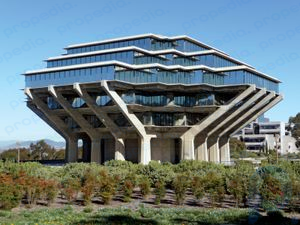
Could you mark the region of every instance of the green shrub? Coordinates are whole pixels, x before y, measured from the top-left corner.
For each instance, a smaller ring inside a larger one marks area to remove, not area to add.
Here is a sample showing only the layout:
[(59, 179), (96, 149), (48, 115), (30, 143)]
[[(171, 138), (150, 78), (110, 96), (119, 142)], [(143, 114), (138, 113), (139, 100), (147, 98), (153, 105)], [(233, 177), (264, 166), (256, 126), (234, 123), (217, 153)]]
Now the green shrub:
[(191, 185), (193, 195), (196, 197), (197, 201), (198, 200), (202, 199), (204, 197), (205, 193), (204, 187), (203, 178), (199, 176), (195, 176), (192, 178)]
[(183, 204), (186, 194), (187, 189), (189, 186), (189, 179), (186, 175), (178, 174), (175, 178), (173, 182), (173, 187), (175, 192), (176, 202), (179, 205)]
[(141, 177), (140, 178), (138, 184), (138, 185), (140, 189), (141, 194), (144, 199), (148, 198), (147, 197), (151, 192), (151, 185), (150, 181), (147, 177), (143, 176)]
[(155, 196), (155, 202), (153, 202), (157, 205), (159, 205), (161, 203), (161, 199), (163, 199), (166, 193), (166, 190), (164, 181), (157, 181), (155, 184), (154, 192)]
[(93, 208), (91, 207), (85, 207), (83, 210), (84, 213), (89, 213), (93, 212)]
[(110, 203), (116, 191), (116, 185), (118, 180), (114, 177), (110, 176), (106, 170), (101, 170), (103, 171), (100, 171), (97, 183), (97, 185), (96, 190), (97, 188), (96, 195), (99, 196), (100, 196), (104, 204), (106, 204), (106, 205)]
[(173, 180), (175, 176), (172, 165), (168, 163), (164, 163), (162, 164), (156, 161), (150, 161), (148, 165), (142, 166), (139, 167), (137, 172), (138, 174), (149, 178), (151, 183), (151, 186), (153, 186), (159, 181), (163, 181), (166, 185), (171, 186)]
[(124, 202), (130, 202), (131, 200), (132, 194), (136, 184), (136, 175), (132, 173), (130, 174), (128, 174), (125, 179), (123, 185), (123, 198)]
[(83, 200), (84, 205), (88, 205), (91, 203), (92, 197), (93, 197), (96, 185), (96, 175), (89, 169), (87, 169), (84, 174), (82, 180), (82, 186), (81, 191), (83, 195)]
[(213, 205), (214, 207), (217, 202), (221, 202), (223, 200), (225, 193), (224, 182), (222, 174), (221, 174), (216, 171), (208, 171), (204, 177), (203, 178), (204, 187), (205, 193), (208, 193), (211, 203), (212, 207)]

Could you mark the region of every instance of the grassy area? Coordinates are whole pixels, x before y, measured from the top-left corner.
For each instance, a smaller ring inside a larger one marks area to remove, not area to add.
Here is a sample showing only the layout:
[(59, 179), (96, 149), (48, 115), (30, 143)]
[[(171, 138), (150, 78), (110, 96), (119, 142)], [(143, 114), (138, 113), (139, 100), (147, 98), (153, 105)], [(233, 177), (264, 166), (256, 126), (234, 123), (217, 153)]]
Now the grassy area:
[(201, 209), (195, 210), (180, 208), (158, 208), (160, 209), (146, 208), (141, 206), (134, 210), (125, 207), (115, 208), (105, 208), (94, 212), (89, 208), (79, 212), (72, 209), (72, 207), (66, 207), (63, 209), (46, 209), (21, 211), (16, 213), (5, 211), (0, 211), (0, 225), (9, 224), (75, 224), (152, 224), (222, 224), (231, 223), (241, 224), (247, 222), (252, 211), (241, 209), (230, 209), (226, 210), (222, 209)]
[(179, 207), (180, 208), (160, 208), (156, 209), (150, 208), (146, 208), (141, 205), (135, 210), (126, 207), (112, 208), (104, 208), (94, 212), (90, 208), (86, 208), (82, 211), (76, 211), (70, 205), (62, 209), (50, 209), (28, 210), (15, 213), (7, 211), (0, 211), (0, 224), (5, 225), (12, 224), (16, 225), (31, 224), (39, 225), (46, 224), (64, 224), (74, 225), (103, 224), (151, 224), (155, 225), (178, 224), (202, 224), (207, 225), (220, 224), (255, 224), (259, 225), (266, 224), (299, 224), (297, 220), (290, 218), (276, 215), (264, 216), (261, 215), (252, 210), (246, 209), (187, 209)]

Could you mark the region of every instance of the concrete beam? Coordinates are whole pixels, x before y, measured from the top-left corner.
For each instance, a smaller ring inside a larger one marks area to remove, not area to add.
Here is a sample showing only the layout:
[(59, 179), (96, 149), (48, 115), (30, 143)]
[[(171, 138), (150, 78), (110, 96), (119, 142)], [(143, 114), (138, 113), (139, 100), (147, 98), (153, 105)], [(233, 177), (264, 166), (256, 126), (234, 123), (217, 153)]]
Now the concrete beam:
[(98, 139), (93, 139), (91, 142), (91, 162), (101, 163), (101, 140), (100, 138)]
[(184, 160), (193, 160), (195, 159), (194, 148), (194, 136), (192, 135), (186, 135), (181, 137), (181, 159)]
[(245, 110), (258, 100), (261, 97), (266, 94), (266, 89), (259, 90), (256, 94), (239, 107), (232, 113), (223, 120), (213, 129), (208, 133), (208, 136), (210, 136), (216, 133), (218, 133), (217, 131), (221, 128), (225, 126), (229, 122), (233, 119), (237, 117), (238, 116), (242, 116), (240, 115), (244, 113), (244, 109)]
[(123, 160), (121, 161), (125, 160), (125, 143), (124, 139), (120, 138), (116, 139), (115, 140), (115, 160)]
[(230, 162), (230, 152), (229, 137), (224, 137), (224, 136), (220, 138), (219, 139), (220, 156), (220, 162), (225, 164), (229, 164)]
[(88, 122), (79, 112), (72, 108), (71, 104), (64, 98), (60, 92), (56, 91), (54, 86), (52, 85), (51, 84), (48, 88), (49, 93), (53, 96), (56, 101), (62, 106), (69, 115), (71, 117), (72, 117), (75, 122), (89, 135), (92, 140), (95, 139), (99, 138), (100, 136), (95, 130)]
[(67, 126), (62, 119), (61, 119), (53, 113), (51, 111), (47, 105), (35, 94), (28, 88), (25, 88), (24, 93), (28, 96), (32, 103), (36, 105), (41, 112), (58, 128), (65, 138), (70, 136), (71, 135), (69, 131)]
[(80, 97), (84, 100), (87, 105), (100, 121), (104, 124), (106, 128), (110, 129), (109, 130), (116, 139), (117, 139), (123, 136), (123, 134), (119, 127), (115, 124), (113, 120), (108, 116), (106, 111), (102, 110), (101, 107), (97, 106), (96, 102), (88, 93), (86, 89), (81, 88), (80, 84), (78, 83), (74, 83), (73, 86), (74, 89)]
[(140, 163), (147, 165), (151, 160), (151, 137), (147, 136), (146, 137), (140, 138), (139, 141), (139, 148)]
[(199, 135), (195, 138), (194, 142), (196, 147), (195, 148), (195, 159), (197, 160), (204, 161), (208, 161), (208, 157), (207, 140), (207, 136), (205, 135)]
[[(239, 130), (254, 120), (260, 115), (266, 111), (279, 102), (282, 98), (283, 97), (279, 96), (275, 99), (280, 98), (275, 102), (277, 103), (271, 104), (269, 105), (269, 102), (275, 97), (275, 92), (270, 92), (262, 99), (249, 110), (245, 113), (239, 118), (235, 121), (226, 129), (219, 135), (220, 137), (225, 136), (229, 136), (235, 132)], [(266, 107), (267, 104), (270, 107)]]
[(66, 162), (77, 162), (78, 158), (78, 140), (74, 138), (68, 138), (66, 139), (66, 143), (65, 158)]
[(111, 90), (108, 86), (107, 81), (103, 80), (105, 81), (101, 81), (101, 85), (104, 90), (110, 97), (119, 108), (123, 115), (127, 118), (130, 123), (136, 130), (140, 137), (140, 162), (144, 164), (148, 164), (151, 159), (151, 138), (156, 137), (155, 135), (148, 135), (146, 132), (145, 127), (141, 122), (136, 116), (134, 113), (129, 112), (129, 111), (126, 104), (123, 100), (118, 94), (115, 90)]
[(194, 143), (194, 141), (195, 137), (201, 133), (201, 132), (212, 124), (219, 118), (231, 109), (237, 104), (256, 90), (256, 85), (252, 85), (249, 87), (240, 94), (227, 105), (222, 106), (213, 113), (206, 118), (205, 120), (200, 122), (200, 123), (193, 126), (186, 132), (180, 137), (182, 141), (182, 156), (185, 157), (185, 156), (190, 159), (193, 159), (195, 154), (194, 155), (195, 148), (194, 150), (194, 145), (195, 144), (187, 143), (192, 141)]

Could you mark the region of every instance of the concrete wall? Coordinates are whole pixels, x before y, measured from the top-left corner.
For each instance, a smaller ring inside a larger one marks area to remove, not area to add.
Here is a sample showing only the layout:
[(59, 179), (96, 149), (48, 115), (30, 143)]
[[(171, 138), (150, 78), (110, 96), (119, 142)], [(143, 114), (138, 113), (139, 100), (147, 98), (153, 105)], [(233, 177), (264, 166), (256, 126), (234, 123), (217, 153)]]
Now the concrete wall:
[(162, 162), (168, 161), (174, 163), (175, 161), (175, 139), (165, 139), (153, 138), (151, 141), (151, 160), (159, 160)]

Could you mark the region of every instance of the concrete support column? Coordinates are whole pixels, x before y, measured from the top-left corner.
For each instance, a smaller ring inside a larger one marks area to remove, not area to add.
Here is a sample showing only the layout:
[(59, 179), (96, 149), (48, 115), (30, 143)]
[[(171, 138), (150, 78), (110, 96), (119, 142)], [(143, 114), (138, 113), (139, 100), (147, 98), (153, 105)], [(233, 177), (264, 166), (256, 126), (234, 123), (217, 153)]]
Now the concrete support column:
[(204, 161), (208, 161), (208, 157), (207, 142), (207, 137), (198, 135), (195, 139), (195, 159), (197, 160)]
[(119, 138), (115, 140), (115, 160), (125, 160), (125, 143), (124, 139), (120, 138)]
[(193, 160), (195, 159), (194, 137), (193, 135), (186, 135), (181, 137), (181, 160)]
[(66, 138), (66, 143), (65, 160), (67, 162), (76, 162), (78, 159), (78, 143), (76, 138), (68, 138), (67, 140)]
[(220, 161), (226, 163), (224, 164), (229, 164), (230, 160), (230, 152), (229, 137), (221, 137), (219, 140), (220, 156)]
[(140, 138), (139, 141), (139, 146), (140, 158), (139, 156), (140, 163), (144, 164), (144, 165), (148, 164), (151, 160), (151, 137), (145, 136), (147, 137)]
[(209, 155), (209, 161), (217, 163), (221, 162), (220, 161), (220, 153), (218, 137), (212, 137), (208, 139), (207, 144)]
[(101, 139), (94, 139), (93, 141), (92, 139), (91, 146), (91, 162), (101, 163)]

